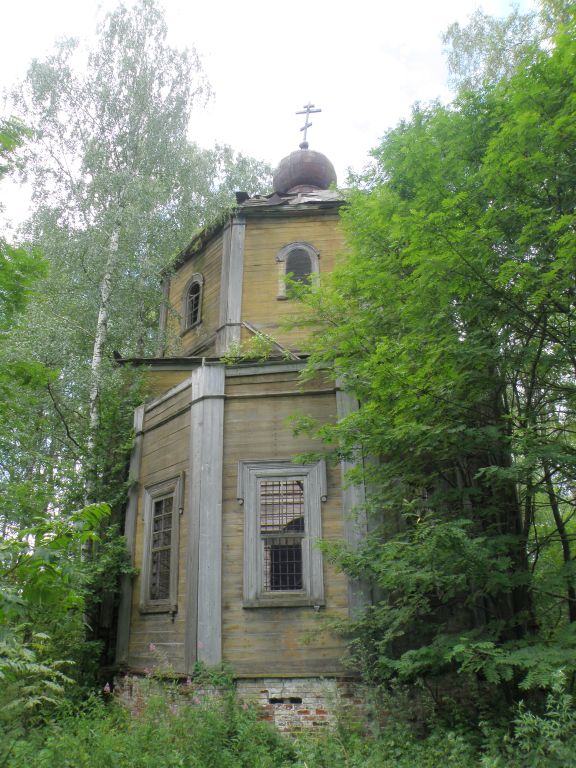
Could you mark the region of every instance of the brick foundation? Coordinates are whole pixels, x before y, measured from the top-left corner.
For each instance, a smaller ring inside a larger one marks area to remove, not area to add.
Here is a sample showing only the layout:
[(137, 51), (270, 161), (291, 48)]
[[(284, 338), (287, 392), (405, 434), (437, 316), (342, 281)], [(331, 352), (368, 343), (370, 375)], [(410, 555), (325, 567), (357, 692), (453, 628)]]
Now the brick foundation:
[[(292, 732), (306, 730), (319, 730), (336, 725), (337, 716), (341, 716), (358, 721), (364, 721), (366, 716), (364, 699), (354, 680), (317, 678), (284, 678), (236, 679), (235, 684), (237, 696), (241, 702), (256, 705), (262, 713), (262, 719), (272, 722), (281, 732)], [(208, 699), (221, 698), (226, 690), (215, 687), (197, 685), (192, 681), (174, 681), (168, 686), (166, 682), (156, 679), (128, 675), (115, 679), (114, 696), (134, 714), (138, 714), (144, 707), (147, 697), (165, 691), (172, 697), (172, 706), (177, 709), (187, 705), (197, 705)]]
[(363, 700), (352, 681), (320, 678), (266, 678), (264, 679), (240, 679), (236, 682), (238, 695), (241, 700), (254, 703), (261, 708), (264, 719), (274, 723), (280, 731), (291, 731), (322, 728), (335, 725), (337, 716), (344, 713), (356, 719), (363, 719)]

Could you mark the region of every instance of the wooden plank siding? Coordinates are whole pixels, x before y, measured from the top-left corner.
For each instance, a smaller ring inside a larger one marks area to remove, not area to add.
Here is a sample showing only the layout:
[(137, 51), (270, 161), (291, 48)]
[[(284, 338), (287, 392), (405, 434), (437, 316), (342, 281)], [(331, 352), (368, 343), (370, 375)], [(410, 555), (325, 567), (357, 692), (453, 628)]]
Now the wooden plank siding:
[[(268, 373), (265, 365), (248, 373), (239, 367), (228, 369), (225, 383), (222, 485), (222, 636), (222, 657), (238, 676), (265, 676), (332, 675), (346, 672), (341, 661), (345, 651), (343, 640), (325, 629), (325, 616), (346, 616), (348, 611), (348, 580), (324, 562), (325, 607), (317, 612), (311, 607), (265, 608), (243, 608), (243, 557), (244, 511), (237, 501), (238, 461), (284, 459), (319, 448), (316, 442), (305, 436), (294, 436), (288, 423), (291, 416), (299, 412), (325, 421), (334, 420), (336, 412), (335, 383), (321, 377), (301, 385), (294, 367), (277, 365)], [(180, 544), (178, 574), (178, 611), (174, 617), (167, 614), (142, 614), (139, 609), (140, 579), (136, 576), (133, 592), (127, 665), (136, 671), (168, 664), (177, 674), (187, 674), (189, 666), (185, 656), (185, 641), (187, 630), (187, 597), (186, 564), (188, 553), (195, 550), (195, 543), (190, 541), (190, 493), (193, 474), (190, 455), (192, 387), (176, 387), (170, 396), (145, 407), (141, 445), (139, 494), (135, 526), (135, 567), (141, 569), (143, 542), (143, 495), (146, 487), (185, 472), (184, 509), (180, 519)], [(328, 499), (322, 506), (322, 536), (326, 539), (342, 539), (345, 534), (341, 493), (341, 475), (339, 467), (328, 467)], [(209, 657), (210, 653), (203, 653), (199, 643), (199, 656)], [(150, 642), (158, 651), (149, 651)]]
[(159, 397), (188, 378), (190, 377), (190, 370), (168, 370), (166, 371), (154, 369), (145, 372), (145, 392), (148, 400)]
[[(308, 242), (319, 250), (320, 278), (333, 270), (339, 256), (344, 252), (345, 242), (337, 213), (330, 211), (313, 218), (305, 216), (282, 219), (248, 218), (246, 228), (244, 254), (244, 278), (242, 304), (242, 319), (271, 335), (282, 344), (291, 348), (301, 348), (303, 341), (310, 332), (306, 329), (286, 330), (280, 327), (282, 318), (294, 316), (301, 310), (297, 303), (278, 299), (279, 272), (276, 257), (281, 248), (291, 242), (300, 241)], [(253, 335), (243, 327), (241, 341), (246, 342)]]
[[(199, 252), (183, 264), (177, 272), (170, 277), (169, 306), (167, 314), (167, 356), (176, 354), (189, 355), (195, 347), (209, 340), (214, 336), (220, 324), (220, 292), (223, 238), (221, 233), (209, 242), (205, 250)], [(200, 324), (186, 331), (182, 331), (182, 320), (184, 293), (189, 282), (194, 273), (200, 273), (204, 278)], [(213, 348), (215, 343), (211, 343), (206, 350), (207, 355)]]
[[(318, 444), (305, 436), (294, 437), (288, 423), (289, 417), (298, 411), (325, 421), (333, 419), (335, 412), (335, 395), (331, 392), (314, 395), (283, 395), (278, 392), (291, 388), (295, 393), (299, 386), (297, 373), (227, 378), (224, 424), (223, 530), (223, 638), (223, 659), (230, 664), (238, 676), (258, 676), (263, 675), (286, 676), (342, 674), (344, 670), (341, 661), (345, 651), (342, 639), (325, 630), (325, 615), (347, 616), (347, 579), (324, 562), (324, 576), (326, 607), (317, 612), (311, 607), (265, 608), (243, 608), (243, 557), (244, 511), (236, 499), (238, 464), (240, 460), (263, 460), (291, 458), (301, 452), (317, 449)], [(344, 533), (341, 499), (340, 473), (338, 468), (328, 467), (328, 500), (322, 506), (322, 536), (327, 539), (341, 539)], [(326, 382), (318, 381), (306, 385), (307, 389), (326, 389)]]
[[(188, 536), (186, 513), (189, 457), (190, 409), (175, 415), (190, 402), (191, 391), (189, 387), (163, 402), (161, 406), (145, 413), (141, 453), (140, 490), (136, 520), (134, 565), (141, 572), (142, 565), (144, 533), (143, 502), (144, 488), (175, 476), (182, 472), (186, 473), (183, 492), (184, 512), (180, 517), (179, 553), (178, 562), (178, 612), (173, 616), (166, 614), (141, 613), (139, 608), (141, 587), (139, 574), (135, 579), (132, 602), (128, 665), (135, 671), (168, 665), (177, 672), (184, 673), (184, 642), (186, 615), (185, 608), (185, 570)], [(150, 644), (156, 645), (157, 651), (150, 651)]]

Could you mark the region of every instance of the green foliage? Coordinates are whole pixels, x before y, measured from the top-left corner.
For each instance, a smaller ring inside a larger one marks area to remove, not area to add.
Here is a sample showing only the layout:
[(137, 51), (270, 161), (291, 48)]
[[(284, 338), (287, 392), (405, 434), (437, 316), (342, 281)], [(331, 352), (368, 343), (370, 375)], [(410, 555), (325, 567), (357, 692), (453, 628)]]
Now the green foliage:
[(269, 359), (273, 352), (278, 352), (278, 346), (272, 336), (258, 330), (246, 343), (241, 344), (238, 342), (231, 344), (229, 349), (222, 358), (225, 363), (230, 365), (242, 362), (249, 362), (254, 361), (261, 362)]
[(48, 713), (62, 701), (66, 691), (65, 686), (74, 682), (61, 669), (69, 665), (69, 661), (50, 659), (45, 660), (45, 647), (49, 638), (37, 632), (32, 636), (28, 645), (24, 645), (14, 636), (5, 641), (0, 639), (0, 733), (9, 734), (18, 733), (22, 728), (26, 729), (45, 721)]
[[(66, 694), (65, 686), (74, 684), (68, 670), (74, 662), (74, 645), (80, 645), (83, 638), (84, 582), (81, 552), (87, 543), (97, 540), (96, 530), (110, 511), (106, 504), (98, 504), (84, 508), (64, 518), (55, 514), (38, 521), (32, 526), (4, 537), (0, 543), (0, 726), (7, 736), (43, 721), (49, 712)], [(66, 659), (58, 655), (65, 650)], [(63, 633), (58, 643), (58, 633)]]
[(7, 623), (32, 619), (35, 611), (48, 603), (59, 606), (63, 611), (73, 606), (78, 596), (76, 581), (78, 574), (78, 561), (82, 547), (98, 538), (95, 530), (110, 512), (107, 504), (93, 504), (64, 518), (54, 514), (36, 522), (32, 527), (19, 530), (17, 534), (3, 538), (0, 542), (0, 620)]
[[(371, 535), (357, 551), (325, 546), (325, 551), (340, 568), (372, 585), (377, 601), (353, 627), (353, 657), (370, 681), (387, 686), (400, 681), (436, 686), (439, 678), (459, 674), (477, 719), (489, 700), (495, 712), (527, 694), (522, 691), (550, 685), (559, 666), (573, 672), (576, 605), (573, 556), (575, 467), (574, 427), (576, 338), (574, 334), (575, 172), (576, 34), (573, 18), (546, 49), (530, 49), (508, 76), (461, 93), (452, 106), (415, 107), (412, 118), (389, 132), (374, 153), (374, 168), (351, 197), (343, 216), (351, 257), (320, 290), (313, 286), (300, 292), (309, 312), (303, 319), (322, 328), (312, 339), (310, 373), (331, 367), (344, 387), (356, 395), (362, 407), (338, 423), (315, 428), (335, 458), (361, 459), (352, 481), (364, 478), (370, 490)], [(362, 456), (374, 457), (362, 468)]]
[(169, 767), (181, 766), (247, 768), (295, 765), (293, 745), (267, 724), (259, 721), (257, 714), (252, 708), (242, 708), (230, 697), (199, 706), (177, 706), (164, 697), (158, 696), (149, 700), (144, 711), (134, 719), (114, 706), (105, 707), (94, 699), (80, 715), (75, 711), (56, 720), (51, 728), (36, 733), (27, 741), (15, 743), (7, 766), (22, 766), (26, 764), (33, 768), (50, 765), (99, 767), (113, 764), (119, 768), (143, 768), (159, 764)]
[[(74, 40), (61, 40), (44, 60), (32, 60), (25, 82), (13, 93), (13, 109), (26, 120), (27, 132), (15, 120), (0, 122), (0, 168), (15, 167), (15, 147), (33, 186), (33, 214), (20, 235), (29, 243), (18, 248), (0, 245), (0, 530), (11, 542), (21, 542), (42, 521), (69, 520), (74, 510), (91, 502), (106, 502), (113, 511), (98, 527), (98, 538), (84, 543), (81, 565), (75, 551), (62, 555), (57, 568), (69, 567), (76, 588), (68, 593), (60, 572), (49, 585), (53, 560), (40, 566), (47, 594), (29, 619), (29, 630), (49, 634), (52, 658), (71, 658), (76, 662), (73, 676), (85, 684), (99, 662), (107, 666), (113, 662), (113, 631), (118, 578), (129, 571), (122, 531), (134, 406), (143, 401), (142, 372), (120, 369), (114, 362), (113, 350), (138, 357), (156, 353), (158, 308), (161, 302), (160, 275), (195, 231), (232, 203), (234, 189), (260, 190), (270, 174), (266, 165), (221, 145), (205, 151), (187, 139), (192, 109), (211, 95), (195, 50), (178, 51), (167, 44), (167, 29), (160, 7), (152, 0), (141, 0), (133, 9), (121, 4), (106, 16), (92, 51), (82, 51)], [(22, 584), (14, 590), (10, 621), (16, 621)]]
[(436, 768), (441, 765), (451, 768), (538, 768), (574, 765), (574, 749), (576, 712), (561, 675), (557, 675), (553, 689), (541, 711), (532, 711), (522, 704), (517, 709), (514, 734), (485, 727), (481, 735), (461, 729), (449, 729), (437, 723), (420, 735), (406, 721), (400, 723), (395, 710), (388, 713), (373, 735), (368, 735), (358, 723), (341, 718), (335, 728), (319, 733), (296, 732), (290, 735), (281, 734), (267, 722), (262, 721), (258, 708), (238, 701), (232, 690), (218, 697), (188, 701), (171, 688), (149, 690), (144, 707), (134, 714), (95, 695), (82, 704), (61, 703), (50, 720), (25, 733), (12, 733), (11, 738), (1, 742), (0, 758), (6, 768), (38, 768), (51, 765), (98, 768), (145, 768), (152, 765), (242, 768), (390, 768)]

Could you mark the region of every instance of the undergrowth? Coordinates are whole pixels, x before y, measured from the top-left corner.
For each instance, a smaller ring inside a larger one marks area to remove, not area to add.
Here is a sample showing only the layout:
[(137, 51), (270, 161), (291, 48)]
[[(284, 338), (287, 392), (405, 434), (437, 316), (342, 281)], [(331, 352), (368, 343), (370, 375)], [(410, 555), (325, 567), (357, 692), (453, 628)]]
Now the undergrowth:
[(318, 734), (300, 733), (287, 736), (260, 719), (259, 709), (238, 701), (232, 690), (220, 698), (193, 705), (178, 703), (168, 694), (150, 696), (143, 710), (135, 715), (113, 702), (95, 695), (81, 706), (65, 703), (48, 724), (10, 738), (0, 738), (0, 768), (200, 768), (570, 768), (576, 765), (576, 711), (572, 700), (560, 678), (539, 715), (520, 707), (514, 722), (500, 732), (493, 726), (484, 728), (484, 735), (438, 725), (419, 737), (411, 728), (389, 719), (376, 734), (368, 735), (359, 724), (341, 720), (335, 729)]

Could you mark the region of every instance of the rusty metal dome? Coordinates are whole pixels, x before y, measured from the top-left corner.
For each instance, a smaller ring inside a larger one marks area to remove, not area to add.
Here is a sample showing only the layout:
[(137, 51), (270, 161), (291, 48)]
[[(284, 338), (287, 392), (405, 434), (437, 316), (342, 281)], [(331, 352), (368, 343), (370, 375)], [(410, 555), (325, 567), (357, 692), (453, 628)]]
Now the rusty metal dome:
[(274, 174), (273, 181), (273, 188), (275, 192), (281, 194), (313, 191), (320, 189), (328, 189), (331, 184), (335, 184), (337, 179), (333, 165), (326, 156), (319, 152), (313, 150), (309, 150), (307, 142), (303, 142), (298, 150), (293, 152), (282, 160)]

